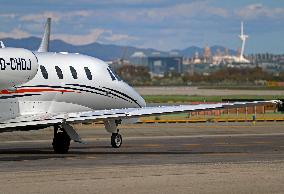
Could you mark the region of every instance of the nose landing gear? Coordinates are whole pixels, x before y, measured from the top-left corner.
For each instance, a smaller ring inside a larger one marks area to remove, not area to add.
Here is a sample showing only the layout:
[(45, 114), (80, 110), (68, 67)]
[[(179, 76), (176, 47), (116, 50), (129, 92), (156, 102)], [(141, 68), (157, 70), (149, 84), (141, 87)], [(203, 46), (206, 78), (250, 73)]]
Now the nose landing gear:
[(112, 133), (111, 140), (111, 144), (113, 148), (117, 148), (121, 147), (122, 143), (122, 137), (119, 133), (118, 134), (119, 130), (117, 130), (117, 133)]
[(122, 143), (122, 137), (119, 133), (119, 129), (117, 129), (117, 127), (120, 122), (115, 120), (105, 120), (104, 122), (105, 128), (108, 132), (112, 134), (111, 137), (111, 145), (113, 148), (117, 148), (121, 147)]

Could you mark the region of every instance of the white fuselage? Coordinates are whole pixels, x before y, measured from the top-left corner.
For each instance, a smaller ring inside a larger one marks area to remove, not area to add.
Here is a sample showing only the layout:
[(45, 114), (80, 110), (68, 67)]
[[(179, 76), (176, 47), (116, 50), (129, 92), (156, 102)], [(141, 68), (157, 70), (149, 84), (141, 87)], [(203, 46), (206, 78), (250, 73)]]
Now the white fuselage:
[[(57, 53), (48, 52), (44, 53), (35, 52), (35, 56), (37, 57), (39, 66), (37, 73), (33, 79), (17, 87), (17, 91), (1, 91), (0, 98), (0, 120), (4, 120), (15, 117), (19, 115), (25, 115), (47, 113), (70, 112), (86, 111), (106, 109), (127, 108), (134, 108), (146, 106), (144, 99), (131, 87), (116, 76), (105, 62), (95, 58), (79, 54)], [(61, 71), (63, 77), (60, 78)]]

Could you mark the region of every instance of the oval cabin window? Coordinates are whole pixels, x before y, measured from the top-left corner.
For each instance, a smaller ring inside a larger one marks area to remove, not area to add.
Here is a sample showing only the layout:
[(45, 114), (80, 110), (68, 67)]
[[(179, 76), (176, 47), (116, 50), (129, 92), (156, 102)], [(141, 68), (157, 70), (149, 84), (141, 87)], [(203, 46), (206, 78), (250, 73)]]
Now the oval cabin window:
[(48, 79), (48, 74), (45, 67), (41, 65), (40, 67), (42, 74), (42, 76), (45, 78), (43, 79)]
[(86, 75), (89, 80), (92, 80), (92, 76), (91, 72), (88, 67), (84, 67)]
[(77, 72), (74, 67), (70, 66), (70, 70), (73, 78), (76, 79), (78, 79)]
[(63, 79), (63, 74), (61, 69), (57, 66), (55, 66), (56, 71), (59, 79)]

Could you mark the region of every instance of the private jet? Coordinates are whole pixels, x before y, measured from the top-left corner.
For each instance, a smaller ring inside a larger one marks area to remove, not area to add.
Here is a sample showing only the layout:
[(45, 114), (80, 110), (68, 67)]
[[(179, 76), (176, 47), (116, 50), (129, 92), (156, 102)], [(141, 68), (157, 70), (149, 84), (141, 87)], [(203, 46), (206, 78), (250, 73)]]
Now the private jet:
[(135, 122), (141, 117), (156, 115), (217, 109), (241, 107), (279, 103), (275, 100), (267, 101), (243, 102), (208, 104), (191, 105), (169, 106), (147, 107), (144, 99), (130, 86), (125, 82), (102, 60), (89, 56), (76, 53), (58, 52), (49, 52), (50, 26), (51, 21), (50, 17), (47, 21), (41, 43), (37, 51), (33, 51), (22, 48), (12, 48), (6, 47), (1, 41), (0, 56), (0, 132), (10, 132), (18, 130), (37, 130), (49, 127), (54, 127), (54, 136), (52, 144), (55, 153), (63, 154), (68, 152), (71, 140), (81, 143), (84, 143), (74, 127), (73, 126), (77, 123), (102, 121), (107, 132), (111, 134), (110, 140), (112, 148), (119, 148), (122, 144), (122, 137), (119, 133), (118, 127), (121, 123), (128, 122)]

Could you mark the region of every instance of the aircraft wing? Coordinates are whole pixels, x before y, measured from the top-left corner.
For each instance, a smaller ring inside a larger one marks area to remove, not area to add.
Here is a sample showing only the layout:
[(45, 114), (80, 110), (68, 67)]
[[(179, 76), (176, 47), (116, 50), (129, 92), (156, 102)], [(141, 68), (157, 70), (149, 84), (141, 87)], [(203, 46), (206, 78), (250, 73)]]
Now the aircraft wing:
[(206, 104), (190, 105), (168, 106), (147, 107), (139, 108), (113, 109), (107, 110), (100, 110), (84, 112), (80, 112), (51, 114), (25, 115), (16, 117), (16, 118), (0, 122), (0, 129), (10, 129), (33, 126), (50, 126), (56, 124), (60, 124), (64, 122), (72, 124), (73, 123), (78, 123), (92, 121), (98, 121), (114, 119), (114, 120), (134, 118), (138, 118), (142, 116), (147, 116), (167, 114), (175, 113), (188, 112), (194, 112), (212, 110), (225, 109), (246, 107), (263, 105), (274, 104), (278, 104), (281, 102), (276, 100), (266, 101), (242, 102), (226, 103)]

